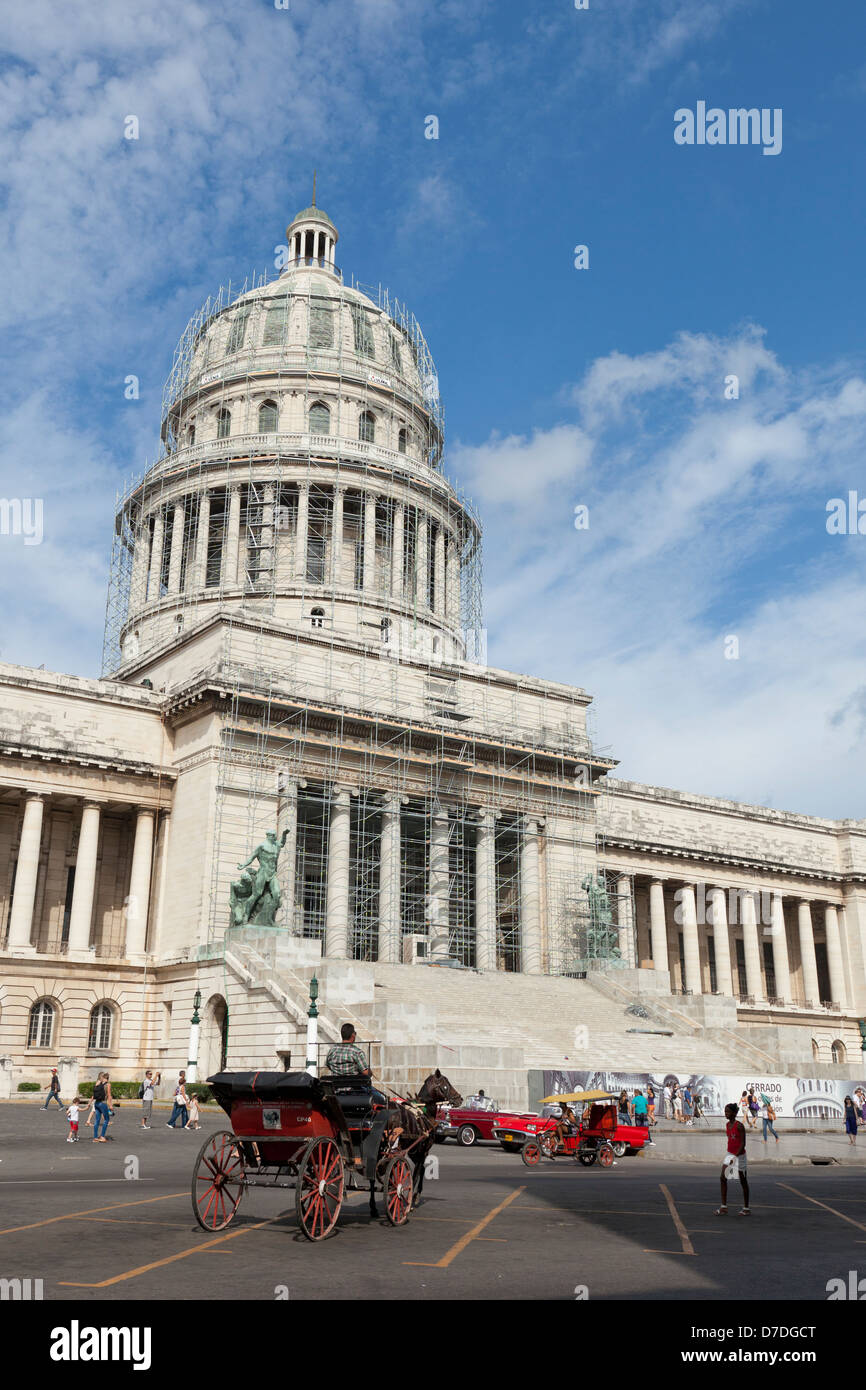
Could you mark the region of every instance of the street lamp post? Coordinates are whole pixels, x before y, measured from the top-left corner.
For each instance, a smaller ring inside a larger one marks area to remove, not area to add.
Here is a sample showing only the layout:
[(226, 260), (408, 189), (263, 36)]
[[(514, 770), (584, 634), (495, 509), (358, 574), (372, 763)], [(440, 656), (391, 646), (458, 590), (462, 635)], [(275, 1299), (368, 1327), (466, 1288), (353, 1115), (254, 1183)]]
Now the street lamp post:
[(318, 1011), (316, 1002), (318, 995), (318, 982), (314, 974), (310, 983), (310, 1005), (308, 1011), (306, 1056), (306, 1072), (312, 1076), (318, 1076)]
[(194, 1011), (191, 1019), (189, 1043), (189, 1051), (186, 1078), (189, 1082), (195, 1082), (197, 1078), (196, 1074), (197, 1068), (200, 1033), (200, 1017), (199, 1012), (201, 1004), (201, 992), (197, 988), (194, 998)]

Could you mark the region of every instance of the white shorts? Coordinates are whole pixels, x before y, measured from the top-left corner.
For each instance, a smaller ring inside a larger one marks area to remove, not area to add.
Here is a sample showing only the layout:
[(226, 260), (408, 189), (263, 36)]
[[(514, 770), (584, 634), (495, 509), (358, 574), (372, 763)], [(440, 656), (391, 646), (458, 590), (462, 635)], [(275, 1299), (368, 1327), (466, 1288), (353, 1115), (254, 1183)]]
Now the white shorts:
[(746, 1175), (747, 1171), (747, 1162), (745, 1154), (735, 1155), (729, 1153), (725, 1155), (724, 1166), (724, 1176), (728, 1179), (736, 1178), (739, 1174)]

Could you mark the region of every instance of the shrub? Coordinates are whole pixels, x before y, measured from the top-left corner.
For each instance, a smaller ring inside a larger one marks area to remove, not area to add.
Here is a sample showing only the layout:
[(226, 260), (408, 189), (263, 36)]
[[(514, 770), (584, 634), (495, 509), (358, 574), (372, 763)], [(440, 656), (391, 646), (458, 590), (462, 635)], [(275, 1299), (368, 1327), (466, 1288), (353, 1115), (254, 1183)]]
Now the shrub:
[(42, 1088), (39, 1082), (29, 1082), (25, 1081), (19, 1083), (17, 1088), (18, 1092), (39, 1092)]
[(213, 1102), (213, 1097), (209, 1087), (206, 1083), (200, 1083), (196, 1082), (187, 1084), (186, 1088), (188, 1096), (197, 1095), (200, 1104), (207, 1104)]
[[(112, 1096), (115, 1100), (130, 1099), (137, 1099), (141, 1082), (137, 1080), (133, 1081), (112, 1080), (111, 1085)], [(86, 1081), (80, 1083), (78, 1087), (78, 1094), (83, 1098), (92, 1098), (95, 1081)]]

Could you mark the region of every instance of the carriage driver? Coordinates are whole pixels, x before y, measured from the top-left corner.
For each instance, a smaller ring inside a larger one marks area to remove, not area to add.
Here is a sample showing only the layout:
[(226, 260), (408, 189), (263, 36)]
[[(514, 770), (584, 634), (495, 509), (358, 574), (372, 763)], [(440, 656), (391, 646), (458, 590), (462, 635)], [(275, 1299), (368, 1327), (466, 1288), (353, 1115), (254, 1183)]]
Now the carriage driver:
[(326, 1064), (333, 1076), (362, 1076), (371, 1079), (372, 1073), (365, 1055), (361, 1048), (356, 1045), (356, 1035), (354, 1027), (349, 1023), (344, 1023), (341, 1027), (341, 1044), (335, 1044), (327, 1053)]

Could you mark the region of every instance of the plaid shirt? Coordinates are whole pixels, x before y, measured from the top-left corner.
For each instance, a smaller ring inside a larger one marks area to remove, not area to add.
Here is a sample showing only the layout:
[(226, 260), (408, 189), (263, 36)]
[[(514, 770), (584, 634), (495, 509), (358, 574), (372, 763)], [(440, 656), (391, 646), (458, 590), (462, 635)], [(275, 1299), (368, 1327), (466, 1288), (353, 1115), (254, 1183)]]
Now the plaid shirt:
[(368, 1061), (362, 1049), (353, 1044), (343, 1044), (332, 1047), (329, 1051), (326, 1058), (326, 1064), (333, 1075), (343, 1076), (358, 1075), (368, 1070)]

